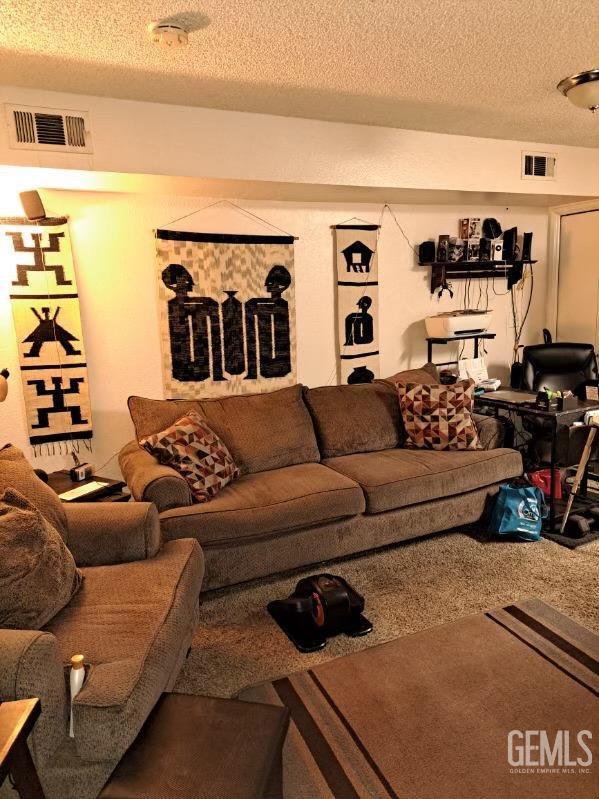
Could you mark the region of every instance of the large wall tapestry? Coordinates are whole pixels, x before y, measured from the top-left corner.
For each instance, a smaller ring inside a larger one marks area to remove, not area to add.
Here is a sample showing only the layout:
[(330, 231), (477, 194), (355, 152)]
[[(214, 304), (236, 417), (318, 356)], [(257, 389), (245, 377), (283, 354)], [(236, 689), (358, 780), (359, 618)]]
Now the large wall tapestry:
[(161, 332), (163, 347), (163, 378), (167, 396), (173, 398), (211, 397), (273, 390), (296, 383), (295, 290), (293, 248), (294, 237), (289, 236), (211, 234), (164, 230), (156, 230)]
[(35, 223), (19, 218), (0, 218), (0, 232), (3, 253), (7, 253), (10, 276), (9, 283), (25, 401), (29, 440), (37, 456), (44, 449), (50, 453), (56, 448), (65, 453), (77, 448), (82, 440), (89, 447), (92, 431), (87, 370), (75, 274), (66, 218), (49, 219)]
[(379, 375), (378, 308), (378, 271), (377, 242), (379, 226), (366, 224), (342, 224), (334, 226), (337, 276), (337, 313), (339, 348), (339, 379), (341, 383), (353, 384), (370, 382)]

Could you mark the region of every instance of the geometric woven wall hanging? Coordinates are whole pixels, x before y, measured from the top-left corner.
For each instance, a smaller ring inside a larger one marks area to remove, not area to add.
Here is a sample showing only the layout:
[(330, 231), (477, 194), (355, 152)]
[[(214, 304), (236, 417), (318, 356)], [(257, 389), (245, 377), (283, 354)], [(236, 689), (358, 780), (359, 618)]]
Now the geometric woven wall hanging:
[(67, 220), (62, 217), (33, 222), (19, 218), (0, 218), (0, 251), (8, 263), (10, 295), (18, 347), (29, 439), (36, 455), (57, 450), (66, 453), (78, 449), (80, 441), (90, 448), (92, 428), (87, 369), (78, 298)]
[(339, 383), (344, 384), (369, 383), (379, 376), (378, 301), (378, 264), (377, 243), (379, 226), (372, 224), (346, 224), (334, 225), (337, 284), (337, 316), (339, 351)]
[(166, 398), (214, 397), (270, 391), (296, 383), (295, 283), (294, 266), (294, 237), (287, 235), (258, 235), (185, 232), (160, 229), (156, 231), (157, 261), (163, 380)]

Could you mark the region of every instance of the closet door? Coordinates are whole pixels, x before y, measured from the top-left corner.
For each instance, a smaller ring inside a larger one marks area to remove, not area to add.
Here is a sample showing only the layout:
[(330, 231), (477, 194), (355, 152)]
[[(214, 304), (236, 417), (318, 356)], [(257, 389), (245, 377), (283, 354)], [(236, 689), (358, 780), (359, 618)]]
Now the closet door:
[(563, 216), (561, 222), (557, 325), (557, 341), (565, 341), (594, 343), (595, 349), (599, 348), (598, 332), (599, 326), (599, 210)]

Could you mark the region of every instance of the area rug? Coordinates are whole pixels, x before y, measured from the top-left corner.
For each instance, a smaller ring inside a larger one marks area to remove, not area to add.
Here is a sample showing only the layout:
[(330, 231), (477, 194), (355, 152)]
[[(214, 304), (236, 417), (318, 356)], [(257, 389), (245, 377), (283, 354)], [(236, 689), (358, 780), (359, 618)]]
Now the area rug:
[[(175, 687), (175, 691), (230, 697), (251, 685), (281, 677), (398, 637), (475, 613), (491, 610), (531, 597), (538, 597), (593, 631), (599, 632), (599, 541), (573, 551), (547, 540), (531, 543), (490, 542), (485, 537), (462, 533), (449, 533), (406, 543), (360, 556), (300, 571), (280, 578), (264, 579), (236, 587), (212, 592), (203, 597), (199, 623), (189, 656)], [(330, 641), (325, 649), (313, 654), (299, 654), (267, 612), (266, 605), (271, 599), (288, 595), (301, 577), (319, 571), (328, 571), (341, 575), (366, 597), (366, 614), (375, 626), (373, 632), (363, 638), (352, 639), (342, 636)]]

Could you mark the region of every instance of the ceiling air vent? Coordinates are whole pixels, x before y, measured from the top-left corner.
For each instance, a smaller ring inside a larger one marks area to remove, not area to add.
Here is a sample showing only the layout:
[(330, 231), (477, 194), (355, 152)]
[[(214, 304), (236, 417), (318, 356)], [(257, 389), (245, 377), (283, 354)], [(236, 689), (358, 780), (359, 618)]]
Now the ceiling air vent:
[(92, 147), (88, 113), (23, 106), (6, 105), (6, 109), (10, 148), (75, 153), (92, 153)]
[(522, 179), (554, 180), (556, 176), (556, 157), (554, 154), (531, 152), (522, 152)]

